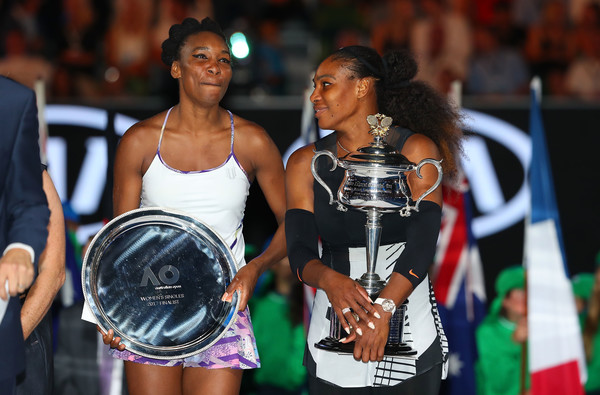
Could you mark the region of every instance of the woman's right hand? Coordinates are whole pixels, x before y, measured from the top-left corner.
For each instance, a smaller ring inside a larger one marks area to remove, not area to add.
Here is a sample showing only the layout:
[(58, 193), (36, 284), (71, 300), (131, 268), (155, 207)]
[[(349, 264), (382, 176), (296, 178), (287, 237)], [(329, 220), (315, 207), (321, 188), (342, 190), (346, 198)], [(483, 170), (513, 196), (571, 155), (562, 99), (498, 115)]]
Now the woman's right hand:
[[(371, 317), (379, 315), (374, 308), (366, 290), (355, 281), (348, 277), (331, 269), (323, 280), (321, 288), (325, 291), (331, 304), (333, 309), (338, 317), (343, 328), (351, 336), (346, 338), (346, 342), (354, 339), (354, 334), (361, 336), (363, 329), (369, 328), (374, 329), (375, 322)], [(355, 313), (358, 317), (361, 325), (356, 321)], [(354, 329), (352, 332), (350, 326)]]
[(122, 338), (118, 337), (114, 337), (114, 333), (113, 329), (109, 329), (107, 333), (104, 333), (99, 326), (96, 326), (97, 330), (101, 333), (103, 340), (104, 344), (109, 345), (110, 345), (111, 348), (115, 348), (122, 352), (126, 348), (125, 344), (120, 343)]

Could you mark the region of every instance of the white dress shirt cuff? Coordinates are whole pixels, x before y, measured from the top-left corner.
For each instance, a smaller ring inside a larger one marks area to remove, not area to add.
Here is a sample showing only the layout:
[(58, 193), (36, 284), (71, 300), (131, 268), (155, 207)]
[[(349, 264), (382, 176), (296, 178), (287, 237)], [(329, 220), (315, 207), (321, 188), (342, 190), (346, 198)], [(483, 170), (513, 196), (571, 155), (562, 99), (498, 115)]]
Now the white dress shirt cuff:
[(3, 253), (3, 255), (5, 255), (7, 251), (8, 251), (15, 248), (20, 248), (25, 250), (30, 254), (31, 258), (31, 262), (33, 263), (35, 258), (35, 253), (32, 247), (26, 244), (18, 242), (16, 242), (8, 245), (5, 249)]

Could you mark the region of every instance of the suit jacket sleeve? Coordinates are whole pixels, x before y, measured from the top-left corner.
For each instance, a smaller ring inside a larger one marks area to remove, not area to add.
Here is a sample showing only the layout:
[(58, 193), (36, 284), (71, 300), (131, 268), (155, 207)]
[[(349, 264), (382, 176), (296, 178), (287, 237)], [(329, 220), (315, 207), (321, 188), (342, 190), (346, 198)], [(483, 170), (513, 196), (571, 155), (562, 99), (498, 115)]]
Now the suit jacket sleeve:
[(18, 128), (7, 174), (6, 186), (7, 210), (9, 225), (7, 229), (7, 244), (19, 242), (31, 246), (35, 252), (36, 260), (44, 249), (47, 237), (47, 226), (49, 218), (49, 211), (42, 185), (42, 173), (40, 169), (40, 161), (38, 139), (38, 125), (37, 110), (34, 91), (27, 89), (24, 98), (24, 105), (21, 113), (14, 115), (19, 118)]

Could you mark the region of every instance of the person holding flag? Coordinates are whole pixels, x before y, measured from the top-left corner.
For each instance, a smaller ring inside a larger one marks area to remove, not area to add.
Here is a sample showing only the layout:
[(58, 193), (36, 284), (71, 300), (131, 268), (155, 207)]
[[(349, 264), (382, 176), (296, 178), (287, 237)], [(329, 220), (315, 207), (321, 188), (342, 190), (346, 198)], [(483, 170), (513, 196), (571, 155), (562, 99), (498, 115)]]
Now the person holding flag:
[(525, 388), (529, 388), (528, 377), (521, 377), (521, 365), (523, 346), (527, 339), (527, 321), (526, 317), (527, 303), (525, 292), (525, 272), (522, 266), (512, 266), (501, 271), (496, 280), (495, 286), (496, 296), (491, 305), (488, 315), (477, 329), (476, 336), (479, 358), (476, 364), (477, 390), (477, 395), (519, 395), (522, 387), (522, 380), (525, 379)]
[(590, 292), (588, 295), (587, 308), (583, 318), (583, 340), (588, 370), (590, 373), (585, 386), (586, 395), (600, 395), (600, 373), (593, 374), (590, 372), (600, 372), (600, 251), (596, 258), (596, 267), (593, 276), (593, 281)]

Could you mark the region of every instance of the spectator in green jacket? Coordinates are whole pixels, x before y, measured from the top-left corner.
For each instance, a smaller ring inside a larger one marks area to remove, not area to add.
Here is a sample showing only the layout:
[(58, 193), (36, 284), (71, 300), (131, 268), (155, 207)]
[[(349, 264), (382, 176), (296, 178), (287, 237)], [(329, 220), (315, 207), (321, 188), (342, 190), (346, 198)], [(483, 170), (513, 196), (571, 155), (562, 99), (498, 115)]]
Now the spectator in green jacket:
[(527, 319), (526, 315), (527, 303), (526, 294), (524, 289), (525, 281), (524, 269), (520, 265), (504, 269), (499, 275), (495, 283), (496, 296), (490, 307), (488, 315), (476, 330), (476, 340), (479, 357), (476, 367), (476, 374), (478, 395), (520, 395), (523, 380), (525, 380), (525, 388), (529, 388), (529, 373), (522, 377), (523, 353), (526, 353), (525, 343), (527, 339)]
[(585, 386), (586, 395), (600, 395), (600, 302), (600, 252), (596, 258), (596, 267), (594, 277), (594, 282), (588, 304), (587, 312), (583, 327), (583, 339), (586, 356), (588, 375), (588, 379)]
[(594, 273), (580, 273), (572, 276), (571, 282), (576, 304), (577, 311), (581, 327), (583, 329), (585, 324), (585, 320), (587, 316), (588, 306), (594, 283)]

